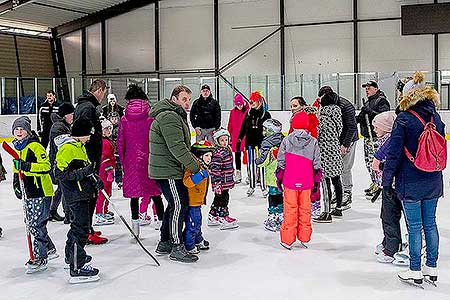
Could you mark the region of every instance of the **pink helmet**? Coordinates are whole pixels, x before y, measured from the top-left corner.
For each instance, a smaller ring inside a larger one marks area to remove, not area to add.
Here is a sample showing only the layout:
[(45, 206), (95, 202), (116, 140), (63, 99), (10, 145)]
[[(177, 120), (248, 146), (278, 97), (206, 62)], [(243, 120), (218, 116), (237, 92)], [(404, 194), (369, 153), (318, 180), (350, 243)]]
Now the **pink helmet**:
[(242, 95), (240, 94), (236, 94), (234, 97), (234, 105), (244, 105), (245, 103), (245, 101)]

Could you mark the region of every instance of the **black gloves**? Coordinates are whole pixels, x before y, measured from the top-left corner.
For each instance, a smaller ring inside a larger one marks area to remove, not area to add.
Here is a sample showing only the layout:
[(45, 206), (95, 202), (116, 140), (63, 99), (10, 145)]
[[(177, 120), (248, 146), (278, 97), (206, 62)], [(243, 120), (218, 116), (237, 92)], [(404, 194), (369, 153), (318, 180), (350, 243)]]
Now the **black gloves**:
[(95, 168), (94, 164), (91, 164), (83, 168), (82, 169), (82, 173), (83, 177), (88, 177), (94, 174), (95, 174)]
[(315, 182), (312, 190), (312, 193), (317, 193), (318, 189), (318, 187), (319, 183), (317, 182)]
[(20, 180), (19, 179), (18, 174), (14, 174), (13, 182), (13, 186), (14, 192), (16, 196), (18, 199), (22, 199), (22, 195), (23, 196), (20, 184)]
[(16, 159), (13, 160), (14, 165), (17, 170), (21, 170), (25, 172), (29, 172), (31, 169), (31, 163), (29, 162), (24, 161), (21, 159), (18, 160)]
[(98, 177), (100, 176), (94, 175), (93, 178), (94, 188), (99, 191), (103, 189), (104, 189), (104, 185), (103, 181)]

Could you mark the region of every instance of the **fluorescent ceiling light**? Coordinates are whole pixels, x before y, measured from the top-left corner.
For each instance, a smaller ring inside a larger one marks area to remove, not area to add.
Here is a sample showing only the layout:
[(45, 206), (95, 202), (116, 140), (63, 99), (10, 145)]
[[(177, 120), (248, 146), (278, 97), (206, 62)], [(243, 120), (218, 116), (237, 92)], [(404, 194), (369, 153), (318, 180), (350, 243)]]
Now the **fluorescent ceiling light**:
[(11, 28), (17, 28), (27, 30), (43, 32), (49, 32), (49, 27), (44, 25), (34, 24), (23, 22), (16, 21), (0, 18), (0, 26)]
[(149, 78), (148, 80), (151, 82), (158, 82), (161, 80), (157, 78)]
[(163, 80), (168, 81), (180, 81), (183, 79), (181, 78), (166, 78)]

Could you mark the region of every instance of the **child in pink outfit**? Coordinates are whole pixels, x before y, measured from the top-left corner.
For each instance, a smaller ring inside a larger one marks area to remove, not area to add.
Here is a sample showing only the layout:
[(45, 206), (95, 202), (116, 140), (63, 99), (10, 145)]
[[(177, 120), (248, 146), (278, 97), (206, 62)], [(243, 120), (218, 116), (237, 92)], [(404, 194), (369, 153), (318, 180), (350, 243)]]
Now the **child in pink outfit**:
[[(107, 194), (111, 197), (112, 193), (112, 186), (114, 169), (116, 165), (115, 155), (114, 157), (115, 148), (113, 143), (110, 138), (112, 134), (113, 124), (108, 120), (104, 120), (102, 123), (103, 134), (102, 147), (102, 155), (100, 167), (99, 176), (104, 184), (104, 188)], [(109, 202), (101, 192), (100, 192), (97, 199), (96, 206), (96, 212), (95, 221), (94, 225), (109, 225), (114, 223), (114, 214), (108, 211)]]

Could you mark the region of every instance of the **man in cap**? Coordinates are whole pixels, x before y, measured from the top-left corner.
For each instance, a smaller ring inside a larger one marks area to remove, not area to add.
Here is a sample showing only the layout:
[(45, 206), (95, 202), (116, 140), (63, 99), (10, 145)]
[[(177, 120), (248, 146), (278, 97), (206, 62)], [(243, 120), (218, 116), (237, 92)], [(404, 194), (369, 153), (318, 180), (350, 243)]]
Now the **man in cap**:
[(58, 107), (54, 104), (56, 104), (56, 94), (53, 90), (49, 90), (46, 95), (46, 100), (39, 109), (37, 116), (37, 130), (41, 140), (41, 144), (42, 144), (44, 148), (47, 148), (49, 141), (49, 137), (50, 129), (52, 125), (51, 115), (58, 112)]
[(213, 143), (212, 133), (216, 130), (221, 127), (221, 109), (218, 101), (213, 98), (209, 85), (205, 84), (201, 88), (201, 94), (199, 98), (195, 100), (190, 111), (190, 120), (192, 125), (195, 129), (196, 133), (196, 138), (197, 142), (201, 140), (207, 140)]
[(379, 89), (377, 82), (370, 80), (362, 85), (365, 90), (367, 98), (359, 114), (356, 119), (360, 126), (361, 135), (364, 137), (364, 151), (366, 167), (371, 177), (372, 182), (369, 188), (365, 190), (367, 197), (371, 198), (377, 193), (379, 188), (376, 183), (376, 177), (371, 167), (374, 155), (378, 147), (376, 135), (372, 123), (375, 116), (380, 113), (390, 110), (390, 104), (384, 92)]

